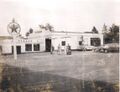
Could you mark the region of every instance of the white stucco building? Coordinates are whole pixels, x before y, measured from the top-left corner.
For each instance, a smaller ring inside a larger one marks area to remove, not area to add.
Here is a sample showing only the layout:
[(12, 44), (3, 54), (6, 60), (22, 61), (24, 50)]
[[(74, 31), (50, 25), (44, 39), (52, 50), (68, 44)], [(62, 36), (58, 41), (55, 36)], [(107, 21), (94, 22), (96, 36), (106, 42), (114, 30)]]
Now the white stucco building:
[[(32, 33), (26, 38), (21, 37), (17, 37), (16, 42), (17, 53), (19, 54), (22, 53), (39, 52), (50, 51), (52, 45), (56, 51), (58, 49), (58, 45), (60, 45), (63, 50), (68, 44), (70, 45), (72, 50), (80, 50), (83, 46), (87, 48), (87, 49), (91, 49), (95, 46), (98, 46), (103, 45), (103, 34), (97, 33), (99, 34), (91, 33), (85, 33), (75, 32), (71, 32), (55, 31), (51, 32), (48, 30), (43, 30), (39, 31), (36, 31)], [(0, 41), (0, 45), (2, 49), (2, 54), (9, 54), (13, 53), (13, 39), (5, 39)]]

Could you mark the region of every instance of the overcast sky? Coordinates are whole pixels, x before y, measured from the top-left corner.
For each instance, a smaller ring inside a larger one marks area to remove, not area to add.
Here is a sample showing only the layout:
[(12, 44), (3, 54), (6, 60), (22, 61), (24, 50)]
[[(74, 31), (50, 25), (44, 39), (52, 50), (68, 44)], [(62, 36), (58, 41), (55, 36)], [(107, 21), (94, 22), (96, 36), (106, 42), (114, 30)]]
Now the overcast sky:
[(102, 27), (104, 23), (109, 26), (113, 23), (120, 25), (120, 4), (119, 0), (0, 0), (0, 35), (8, 35), (7, 28), (8, 23), (11, 22), (12, 18), (15, 18), (16, 20), (20, 25), (22, 30), (21, 31), (22, 34), (24, 34), (28, 31), (30, 27), (34, 28), (38, 27), (39, 24), (42, 24), (49, 23), (54, 26), (56, 32), (57, 31), (76, 31), (78, 32), (91, 31), (92, 27), (95, 26), (101, 32)]

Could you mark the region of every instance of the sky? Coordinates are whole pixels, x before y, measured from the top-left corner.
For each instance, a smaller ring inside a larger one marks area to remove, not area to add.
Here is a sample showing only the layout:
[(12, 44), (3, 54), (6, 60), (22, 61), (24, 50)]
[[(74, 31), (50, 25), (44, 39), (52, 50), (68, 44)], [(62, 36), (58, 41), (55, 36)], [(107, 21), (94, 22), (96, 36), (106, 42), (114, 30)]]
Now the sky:
[(102, 29), (104, 22), (108, 27), (110, 26), (114, 23), (115, 24), (120, 25), (120, 1), (118, 0), (0, 0), (0, 35), (9, 35), (7, 31), (7, 25), (11, 22), (14, 17), (16, 21), (16, 22), (20, 24), (21, 28), (21, 34), (23, 35), (31, 28), (33, 28), (35, 30), (39, 28), (39, 26), (37, 25), (49, 23), (54, 27), (55, 31), (65, 31), (80, 32), (91, 31), (93, 26), (95, 26), (98, 30), (100, 33)]

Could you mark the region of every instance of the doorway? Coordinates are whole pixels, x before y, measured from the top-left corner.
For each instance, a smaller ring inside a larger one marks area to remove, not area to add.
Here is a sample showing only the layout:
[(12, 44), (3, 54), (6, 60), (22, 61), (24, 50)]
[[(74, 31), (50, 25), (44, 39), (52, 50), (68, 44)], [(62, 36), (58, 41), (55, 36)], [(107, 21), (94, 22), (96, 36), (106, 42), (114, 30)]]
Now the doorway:
[(17, 48), (17, 54), (21, 54), (21, 46), (17, 46), (16, 50)]
[[(21, 54), (21, 46), (16, 46), (17, 54)], [(14, 49), (12, 45), (12, 55), (14, 53)]]
[(50, 52), (51, 50), (51, 39), (45, 39), (45, 47), (46, 45), (45, 49), (46, 47), (46, 52)]

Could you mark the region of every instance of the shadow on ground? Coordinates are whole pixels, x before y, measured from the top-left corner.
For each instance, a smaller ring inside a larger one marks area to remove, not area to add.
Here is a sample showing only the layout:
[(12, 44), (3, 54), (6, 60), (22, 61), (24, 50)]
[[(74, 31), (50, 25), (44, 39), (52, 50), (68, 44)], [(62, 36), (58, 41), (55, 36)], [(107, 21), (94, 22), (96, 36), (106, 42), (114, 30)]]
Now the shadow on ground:
[(0, 82), (0, 87), (1, 91), (0, 92), (119, 92), (118, 89), (118, 84), (111, 84), (106, 82), (93, 80), (91, 81), (84, 81), (67, 77), (66, 77), (55, 75), (50, 74), (42, 72), (35, 72), (25, 69), (20, 68), (7, 65), (5, 65), (5, 66), (2, 73), (2, 80)]

